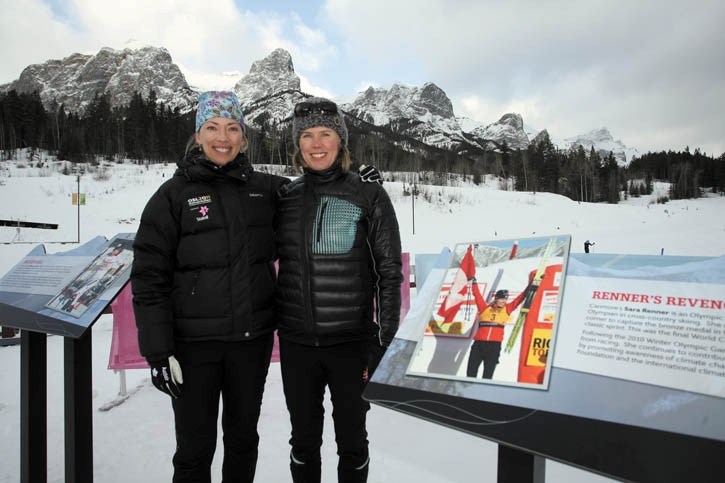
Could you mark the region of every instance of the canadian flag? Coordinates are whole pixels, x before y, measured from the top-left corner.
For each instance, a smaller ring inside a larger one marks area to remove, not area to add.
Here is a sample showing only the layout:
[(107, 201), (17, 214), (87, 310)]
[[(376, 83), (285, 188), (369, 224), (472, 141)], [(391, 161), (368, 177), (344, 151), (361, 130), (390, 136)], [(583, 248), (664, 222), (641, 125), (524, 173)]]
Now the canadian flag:
[(461, 306), (466, 299), (470, 297), (469, 293), (470, 289), (468, 281), (476, 275), (476, 267), (472, 252), (474, 246), (470, 245), (469, 246), (454, 277), (449, 293), (439, 307), (437, 314), (442, 317), (444, 323), (449, 323), (453, 321)]

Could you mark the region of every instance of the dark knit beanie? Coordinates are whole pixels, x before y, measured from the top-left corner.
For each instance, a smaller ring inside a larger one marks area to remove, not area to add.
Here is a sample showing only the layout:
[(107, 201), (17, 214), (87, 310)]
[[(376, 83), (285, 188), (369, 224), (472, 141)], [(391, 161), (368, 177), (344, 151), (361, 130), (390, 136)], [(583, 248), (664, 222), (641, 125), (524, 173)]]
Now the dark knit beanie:
[(326, 127), (335, 131), (339, 136), (343, 145), (346, 146), (348, 142), (348, 133), (343, 114), (335, 103), (327, 99), (319, 97), (311, 97), (300, 102), (295, 106), (293, 118), (293, 140), (296, 148), (299, 148), (299, 138), (303, 130), (315, 127)]

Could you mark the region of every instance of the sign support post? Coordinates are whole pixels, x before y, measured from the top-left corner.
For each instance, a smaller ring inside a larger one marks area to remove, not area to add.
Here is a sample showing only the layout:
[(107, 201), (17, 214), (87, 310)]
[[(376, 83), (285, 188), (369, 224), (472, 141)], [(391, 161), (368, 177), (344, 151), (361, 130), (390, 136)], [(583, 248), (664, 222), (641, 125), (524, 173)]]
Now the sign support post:
[(65, 480), (93, 483), (93, 432), (92, 409), (92, 333), (90, 329), (79, 339), (64, 338), (64, 367), (65, 441)]
[(21, 483), (47, 483), (47, 334), (24, 330), (21, 334), (21, 434)]
[(497, 483), (544, 483), (545, 479), (545, 458), (508, 446), (502, 444), (498, 444), (498, 452)]

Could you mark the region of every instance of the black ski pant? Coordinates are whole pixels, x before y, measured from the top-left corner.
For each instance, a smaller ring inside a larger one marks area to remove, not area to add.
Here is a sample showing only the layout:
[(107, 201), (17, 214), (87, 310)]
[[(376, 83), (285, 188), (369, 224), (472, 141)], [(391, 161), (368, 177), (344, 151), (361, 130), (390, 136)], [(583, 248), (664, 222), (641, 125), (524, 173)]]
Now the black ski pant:
[(222, 481), (228, 483), (253, 482), (256, 469), (259, 437), (257, 427), (264, 388), (270, 362), (274, 337), (273, 333), (250, 341), (238, 342), (204, 341), (200, 342), (177, 343), (177, 357), (183, 374), (182, 396), (172, 401), (174, 411), (177, 448), (173, 458), (174, 472), (173, 483), (200, 482), (211, 483), (211, 467), (217, 440), (217, 424), (220, 395), (222, 399), (222, 414), (221, 425), (223, 433), (224, 456), (222, 467)]
[(365, 482), (367, 477), (369, 457), (366, 424), (366, 417), (371, 405), (361, 397), (365, 385), (364, 374), (366, 370), (369, 346), (367, 341), (352, 342), (329, 346), (309, 346), (299, 344), (280, 338), (280, 361), (284, 392), (292, 426), (291, 443), (291, 469), (294, 482), (320, 483), (321, 452), (324, 418), (324, 401), (325, 387), (329, 386), (333, 409), (332, 416), (339, 459), (337, 469), (339, 482)]
[(499, 360), (501, 349), (501, 341), (492, 341), (474, 340), (470, 349), (466, 373), (467, 377), (477, 377), (479, 367), (483, 362), (483, 373), (481, 377), (484, 379), (491, 379)]

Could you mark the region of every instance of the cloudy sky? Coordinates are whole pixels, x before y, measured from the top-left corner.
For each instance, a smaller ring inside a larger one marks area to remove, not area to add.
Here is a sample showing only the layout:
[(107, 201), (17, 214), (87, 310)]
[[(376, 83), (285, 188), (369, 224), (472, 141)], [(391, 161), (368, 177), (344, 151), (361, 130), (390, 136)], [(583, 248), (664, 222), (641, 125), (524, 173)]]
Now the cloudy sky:
[(546, 129), (558, 140), (606, 126), (615, 138), (641, 152), (698, 148), (717, 157), (725, 151), (725, 35), (722, 27), (725, 16), (725, 2), (710, 0), (687, 2), (683, 0), (526, 0), (512, 1), (464, 0), (342, 0), (314, 1), (234, 0), (0, 0), (1, 84), (16, 80), (26, 65), (65, 57), (75, 52), (94, 54), (104, 46), (120, 50), (128, 46), (150, 45), (166, 47), (193, 86), (218, 87), (219, 74), (226, 72), (247, 73), (252, 63), (279, 47), (289, 50), (305, 91), (348, 102), (370, 85), (388, 88), (394, 83), (418, 86), (431, 81), (447, 92), (457, 114), (488, 124), (510, 111), (520, 113), (531, 128)]

